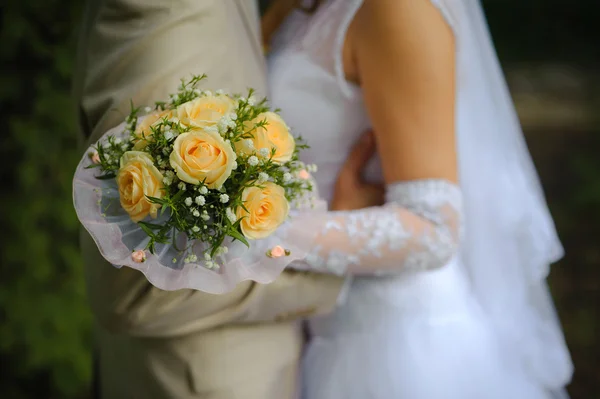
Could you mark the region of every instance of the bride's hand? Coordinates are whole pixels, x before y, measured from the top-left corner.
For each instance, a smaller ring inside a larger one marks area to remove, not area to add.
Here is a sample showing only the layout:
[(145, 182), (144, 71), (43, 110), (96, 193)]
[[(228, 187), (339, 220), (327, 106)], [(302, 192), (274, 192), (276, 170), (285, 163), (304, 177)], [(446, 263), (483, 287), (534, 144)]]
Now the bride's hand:
[(375, 139), (372, 132), (368, 132), (363, 135), (354, 146), (346, 161), (338, 175), (331, 205), (331, 210), (354, 210), (374, 206), (378, 206), (384, 204), (384, 197), (385, 193), (383, 184), (375, 184), (364, 181), (363, 172), (365, 167), (376, 151)]

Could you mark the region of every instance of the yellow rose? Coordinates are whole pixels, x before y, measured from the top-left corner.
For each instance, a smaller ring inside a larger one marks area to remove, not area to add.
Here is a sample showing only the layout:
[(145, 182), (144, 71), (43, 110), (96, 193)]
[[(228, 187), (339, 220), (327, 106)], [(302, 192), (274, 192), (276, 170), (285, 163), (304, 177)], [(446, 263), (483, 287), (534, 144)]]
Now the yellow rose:
[(244, 206), (249, 212), (240, 207), (237, 208), (236, 215), (238, 219), (243, 218), (240, 223), (241, 230), (245, 237), (249, 239), (259, 239), (264, 238), (270, 235), (284, 222), (288, 215), (289, 211), (289, 204), (285, 196), (284, 189), (272, 182), (265, 182), (262, 188), (257, 186), (246, 188), (242, 194), (242, 199)]
[(137, 125), (134, 134), (139, 140), (134, 144), (133, 149), (135, 151), (140, 151), (144, 149), (152, 139), (152, 132), (151, 127), (158, 124), (163, 118), (170, 119), (173, 115), (173, 110), (166, 110), (162, 111), (154, 112), (147, 115), (140, 120)]
[(184, 125), (195, 127), (203, 127), (215, 125), (224, 115), (235, 112), (235, 108), (236, 102), (228, 96), (224, 95), (211, 95), (209, 96), (202, 96), (181, 105), (177, 108), (177, 116)]
[(203, 180), (209, 189), (220, 189), (224, 182), (228, 179), (232, 172), (236, 160), (236, 156), (230, 144), (225, 142), (223, 138), (216, 132), (201, 130), (196, 130), (186, 133), (180, 134), (175, 141), (173, 146), (173, 150), (170, 156), (170, 164), (175, 171), (178, 178), (187, 183), (194, 184), (199, 184)]
[(158, 198), (163, 197), (163, 177), (159, 170), (155, 167), (151, 156), (145, 152), (135, 151), (128, 151), (123, 154), (120, 161), (120, 168), (117, 177), (117, 181), (120, 197), (120, 203), (123, 208), (129, 215), (134, 222), (139, 222), (149, 215), (153, 218), (157, 218), (157, 212), (161, 205), (152, 203), (148, 200), (147, 196)]
[[(284, 120), (277, 114), (273, 112), (266, 112), (258, 115), (250, 124), (252, 130), (256, 124), (266, 120), (266, 126), (255, 129), (249, 133), (253, 135), (252, 139), (254, 150), (259, 151), (265, 147), (270, 151), (275, 147), (275, 154), (273, 157), (274, 162), (285, 163), (291, 159), (295, 148), (295, 141), (288, 128)], [(243, 140), (235, 144), (237, 149), (241, 152), (246, 153), (250, 152)]]

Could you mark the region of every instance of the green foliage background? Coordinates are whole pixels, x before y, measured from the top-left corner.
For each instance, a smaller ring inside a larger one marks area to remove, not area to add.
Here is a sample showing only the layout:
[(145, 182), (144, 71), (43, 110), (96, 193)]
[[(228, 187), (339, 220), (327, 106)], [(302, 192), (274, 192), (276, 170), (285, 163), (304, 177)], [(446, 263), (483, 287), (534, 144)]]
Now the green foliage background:
[[(79, 157), (75, 109), (70, 96), (70, 81), (73, 70), (76, 33), (83, 4), (74, 0), (4, 0), (0, 9), (0, 141), (0, 175), (3, 185), (0, 195), (0, 254), (1, 263), (0, 310), (0, 397), (9, 399), (32, 398), (87, 398), (91, 374), (91, 318), (86, 304), (78, 242), (78, 224), (71, 205), (71, 176)], [(598, 320), (595, 304), (600, 299), (597, 266), (600, 254), (596, 246), (600, 223), (600, 167), (598, 129), (573, 127), (573, 131), (528, 132), (529, 141), (547, 188), (552, 208), (569, 254), (553, 274), (551, 281), (578, 371), (571, 392), (574, 398), (600, 397), (599, 374), (594, 346)], [(592, 19), (600, 10), (597, 2), (553, 0), (486, 0), (486, 5), (501, 57), (509, 68), (512, 63), (557, 62), (594, 67), (598, 60), (598, 36)], [(594, 73), (586, 97), (597, 105), (598, 78)]]

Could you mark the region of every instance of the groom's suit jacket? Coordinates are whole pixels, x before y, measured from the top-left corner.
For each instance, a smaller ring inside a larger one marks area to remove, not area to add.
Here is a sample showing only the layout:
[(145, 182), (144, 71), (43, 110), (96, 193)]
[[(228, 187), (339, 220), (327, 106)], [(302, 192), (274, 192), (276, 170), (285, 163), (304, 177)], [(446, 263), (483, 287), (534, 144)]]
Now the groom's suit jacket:
[[(273, 284), (265, 285), (243, 281), (233, 292), (223, 295), (212, 295), (192, 290), (162, 291), (149, 284), (141, 273), (128, 268), (117, 269), (102, 259), (88, 233), (82, 232), (82, 250), (89, 298), (96, 322), (96, 340), (99, 359), (101, 397), (105, 399), (137, 398), (270, 399), (291, 399), (297, 388), (298, 365), (302, 344), (302, 335), (297, 322), (300, 318), (332, 311), (343, 281), (336, 277), (297, 272), (285, 272)], [(251, 0), (90, 0), (87, 5), (82, 26), (74, 88), (82, 130), (88, 143), (94, 142), (108, 129), (119, 124), (130, 109), (130, 99), (137, 105), (152, 105), (155, 100), (164, 99), (178, 87), (180, 79), (195, 74), (209, 74), (205, 86), (243, 92), (251, 86), (266, 95), (265, 70), (260, 43), (257, 5)]]

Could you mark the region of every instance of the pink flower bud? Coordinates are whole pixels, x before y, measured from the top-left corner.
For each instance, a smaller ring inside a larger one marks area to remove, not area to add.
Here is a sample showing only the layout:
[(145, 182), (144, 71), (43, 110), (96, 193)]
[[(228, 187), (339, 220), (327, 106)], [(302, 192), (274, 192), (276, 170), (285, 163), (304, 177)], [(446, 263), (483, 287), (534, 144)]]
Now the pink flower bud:
[(298, 177), (305, 180), (309, 179), (311, 177), (310, 173), (303, 169), (298, 173)]
[(269, 251), (270, 257), (275, 258), (281, 257), (286, 255), (286, 252), (284, 248), (278, 245), (276, 246), (275, 246)]
[(134, 251), (131, 256), (133, 261), (136, 263), (141, 263), (145, 261), (146, 259), (146, 254), (144, 250), (136, 250), (138, 251)]
[(99, 164), (100, 162), (100, 157), (98, 153), (99, 152), (94, 152), (91, 156), (91, 162), (95, 164)]

